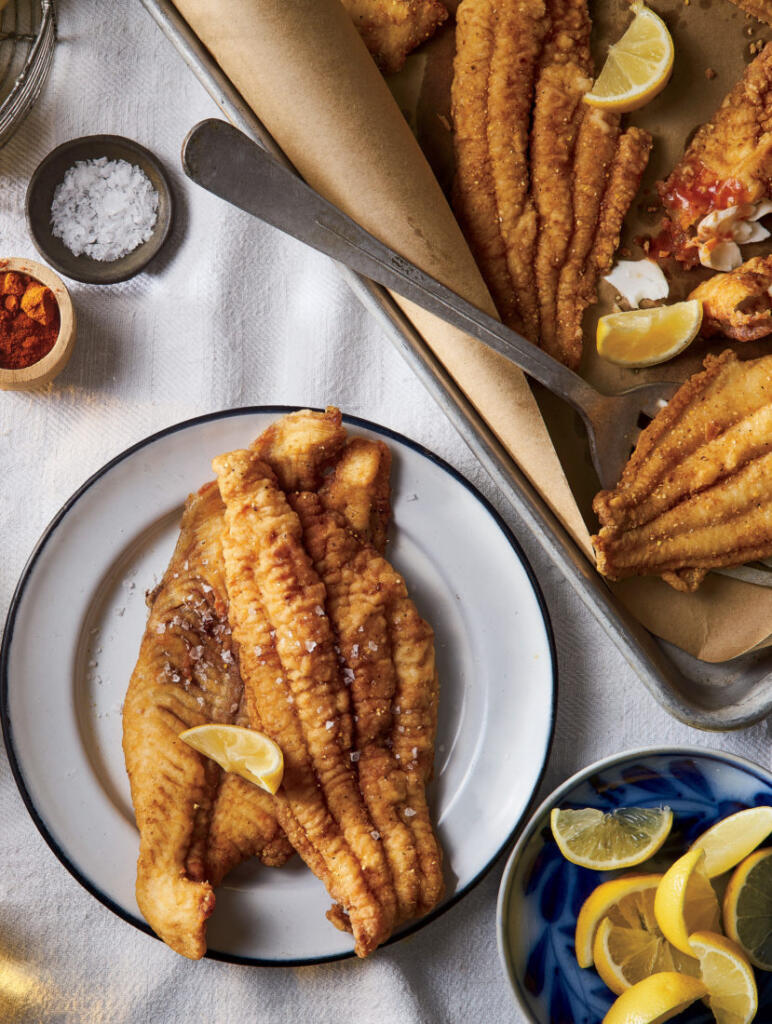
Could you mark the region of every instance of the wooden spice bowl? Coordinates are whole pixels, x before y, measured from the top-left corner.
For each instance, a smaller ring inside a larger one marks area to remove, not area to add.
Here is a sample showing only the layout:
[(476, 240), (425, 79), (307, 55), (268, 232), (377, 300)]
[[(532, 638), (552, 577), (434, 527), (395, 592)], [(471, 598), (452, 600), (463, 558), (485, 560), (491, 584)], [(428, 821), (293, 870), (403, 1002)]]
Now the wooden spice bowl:
[(68, 290), (58, 275), (44, 265), (35, 261), (21, 258), (0, 259), (0, 274), (15, 272), (25, 274), (49, 288), (55, 297), (59, 309), (60, 325), (58, 336), (51, 350), (37, 362), (29, 366), (17, 369), (0, 368), (0, 390), (18, 390), (31, 388), (46, 384), (64, 369), (72, 353), (76, 336), (76, 322), (74, 309)]

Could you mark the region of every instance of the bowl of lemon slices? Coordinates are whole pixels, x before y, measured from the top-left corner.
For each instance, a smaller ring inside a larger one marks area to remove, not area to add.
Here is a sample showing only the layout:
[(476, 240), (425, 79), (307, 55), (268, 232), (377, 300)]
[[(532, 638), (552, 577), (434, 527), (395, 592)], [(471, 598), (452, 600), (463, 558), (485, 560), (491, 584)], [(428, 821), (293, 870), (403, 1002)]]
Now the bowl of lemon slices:
[(679, 1024), (745, 1024), (772, 1021), (772, 772), (729, 753), (684, 747), (630, 751), (595, 763), (567, 780), (540, 806), (519, 839), (506, 865), (499, 895), (497, 925), (500, 956), (514, 994), (527, 1019), (535, 1024), (657, 1024), (678, 1017)]

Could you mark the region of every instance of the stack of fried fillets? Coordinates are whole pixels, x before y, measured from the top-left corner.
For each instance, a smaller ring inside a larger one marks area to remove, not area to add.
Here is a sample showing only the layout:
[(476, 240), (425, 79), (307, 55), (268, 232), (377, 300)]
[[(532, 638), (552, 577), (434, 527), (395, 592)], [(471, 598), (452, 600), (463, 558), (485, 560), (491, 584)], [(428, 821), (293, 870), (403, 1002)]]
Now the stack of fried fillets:
[[(337, 927), (352, 931), (359, 956), (370, 954), (402, 922), (427, 913), (443, 893), (441, 851), (431, 825), (425, 790), (432, 771), (438, 692), (432, 632), (409, 599), (403, 579), (383, 557), (389, 513), (389, 449), (381, 442), (346, 437), (337, 409), (321, 413), (299, 411), (276, 422), (249, 448), (215, 458), (216, 480), (188, 499), (176, 550), (162, 582), (150, 598), (150, 616), (124, 706), (124, 750), (140, 837), (137, 903), (154, 930), (175, 950), (193, 959), (204, 955), (206, 921), (215, 906), (214, 888), (229, 869), (252, 855), (278, 866), (295, 850), (326, 886), (335, 903), (327, 916)], [(269, 735), (282, 748), (286, 771), (275, 797), (225, 772), (177, 738), (181, 730), (207, 722), (246, 724)]]
[(651, 146), (650, 135), (634, 127), (621, 132), (619, 115), (604, 112), (582, 103), (595, 74), (590, 51), (591, 24), (585, 0), (461, 0), (458, 10), (452, 102), (456, 166), (455, 205), (457, 215), (503, 321), (574, 369), (582, 356), (582, 313), (596, 299), (598, 278), (610, 269), (624, 217), (638, 188)]

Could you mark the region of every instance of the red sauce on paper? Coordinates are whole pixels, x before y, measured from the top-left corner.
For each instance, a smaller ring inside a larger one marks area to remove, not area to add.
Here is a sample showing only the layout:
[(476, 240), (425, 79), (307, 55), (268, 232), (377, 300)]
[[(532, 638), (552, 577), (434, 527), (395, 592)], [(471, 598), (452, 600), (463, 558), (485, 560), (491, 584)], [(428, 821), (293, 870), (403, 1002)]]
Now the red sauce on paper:
[(28, 275), (16, 272), (0, 273), (0, 369), (19, 369), (28, 367), (40, 361), (53, 347), (58, 337), (60, 326), (60, 316), (57, 301), (52, 291), (40, 282)]

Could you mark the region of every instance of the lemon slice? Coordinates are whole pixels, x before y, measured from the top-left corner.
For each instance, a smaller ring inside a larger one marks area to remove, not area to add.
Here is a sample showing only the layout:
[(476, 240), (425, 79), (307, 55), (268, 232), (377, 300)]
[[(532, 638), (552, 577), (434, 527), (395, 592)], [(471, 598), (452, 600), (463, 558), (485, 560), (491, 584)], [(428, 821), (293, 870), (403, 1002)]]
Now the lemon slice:
[(608, 110), (623, 112), (638, 109), (655, 97), (666, 85), (672, 71), (674, 56), (673, 41), (665, 24), (657, 14), (638, 2), (630, 5), (636, 17), (618, 42), (610, 47), (605, 63), (591, 90), (584, 98), (588, 104)]
[(576, 810), (552, 810), (550, 820), (552, 834), (563, 856), (572, 863), (596, 870), (622, 869), (640, 864), (659, 850), (670, 832), (673, 816), (669, 807), (659, 808), (621, 808), (609, 813), (592, 808)]
[(738, 866), (731, 878), (724, 897), (723, 908), (724, 927), (729, 937), (741, 946), (754, 964), (763, 970), (772, 971), (772, 848), (764, 848), (753, 853)]
[(599, 925), (612, 911), (616, 911), (616, 916), (624, 919), (629, 915), (633, 920), (644, 913), (641, 896), (649, 890), (653, 907), (653, 895), (663, 875), (653, 874), (631, 875), (602, 883), (593, 890), (583, 904), (578, 915), (575, 936), (575, 948), (578, 965), (583, 968), (591, 966), (593, 962), (593, 941)]
[(669, 942), (686, 955), (692, 955), (689, 938), (692, 933), (700, 931), (720, 932), (718, 903), (716, 895), (705, 871), (705, 853), (701, 848), (691, 849), (675, 862), (664, 875), (656, 891), (654, 909), (657, 922), (662, 932)]
[(693, 956), (686, 956), (666, 940), (656, 923), (654, 912), (655, 889), (649, 889), (633, 897), (625, 898), (609, 916), (604, 918), (597, 930), (593, 944), (593, 958), (595, 967), (605, 984), (618, 995), (642, 980), (656, 973), (672, 971), (699, 978), (699, 963)]
[(662, 1024), (678, 1014), (696, 1000), (706, 995), (708, 989), (700, 979), (674, 972), (661, 972), (642, 980), (619, 996), (603, 1019), (602, 1024)]
[(642, 367), (659, 364), (678, 355), (692, 342), (699, 332), (702, 320), (702, 302), (693, 299), (666, 306), (615, 313), (601, 317), (598, 323), (596, 335), (597, 351), (601, 357), (618, 365), (629, 367)]
[(235, 773), (273, 794), (277, 791), (282, 780), (284, 768), (282, 751), (270, 738), (260, 732), (235, 725), (205, 724), (181, 732), (178, 737), (201, 753), (214, 760), (226, 771)]
[(701, 847), (705, 852), (705, 871), (712, 878), (724, 873), (739, 864), (762, 842), (772, 833), (772, 806), (763, 805), (738, 812), (719, 821), (706, 831), (693, 843), (691, 848)]
[(750, 1024), (756, 1013), (758, 1005), (757, 990), (753, 970), (747, 958), (738, 945), (723, 936), (707, 932), (696, 932), (690, 938), (690, 944), (699, 961), (701, 978), (708, 990), (708, 1004), (715, 1018), (716, 1024)]

